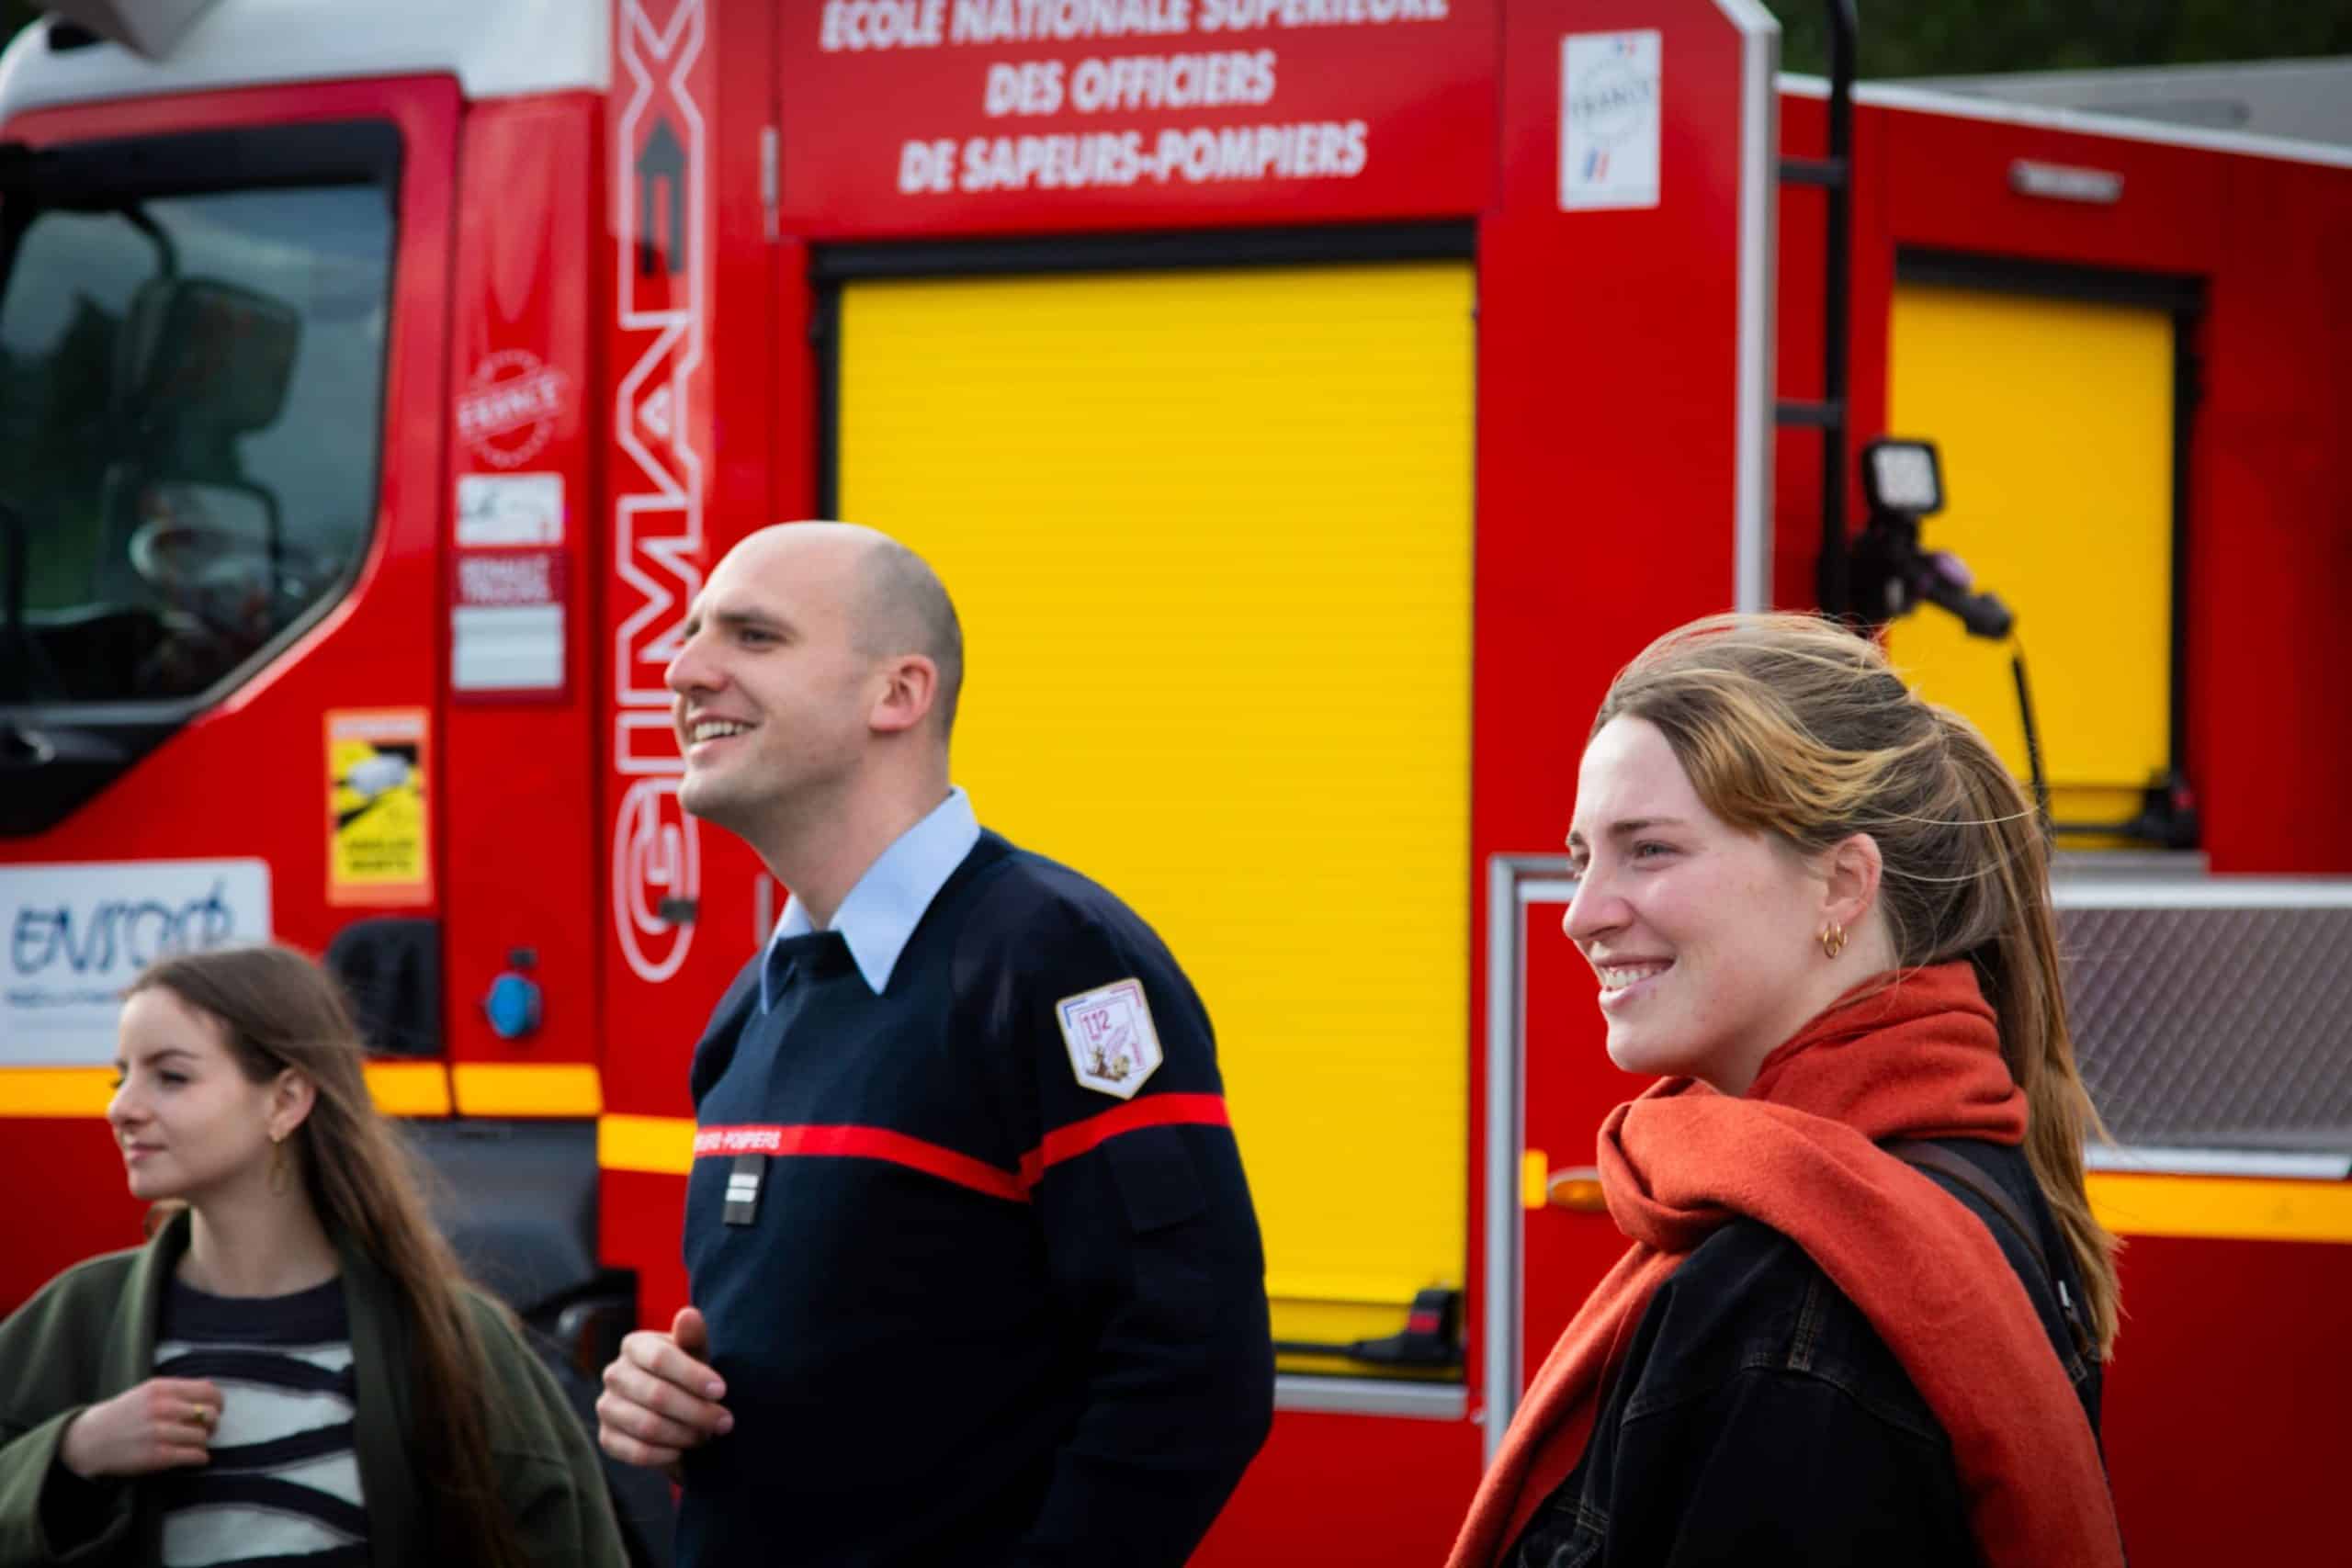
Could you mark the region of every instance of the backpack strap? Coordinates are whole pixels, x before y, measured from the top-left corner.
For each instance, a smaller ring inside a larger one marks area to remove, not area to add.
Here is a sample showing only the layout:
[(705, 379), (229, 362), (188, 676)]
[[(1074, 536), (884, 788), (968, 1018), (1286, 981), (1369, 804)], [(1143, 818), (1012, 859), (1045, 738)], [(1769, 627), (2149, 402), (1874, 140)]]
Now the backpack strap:
[(1921, 1140), (1893, 1140), (1879, 1145), (1888, 1153), (1932, 1177), (1940, 1176), (1976, 1197), (2007, 1225), (2034, 1260), (2044, 1282), (2053, 1293), (2078, 1353), (2087, 1360), (2093, 1357), (2093, 1348), (2088, 1330), (2064, 1280), (2054, 1269), (2035, 1228), (2007, 1192), (1964, 1156), (1937, 1144)]

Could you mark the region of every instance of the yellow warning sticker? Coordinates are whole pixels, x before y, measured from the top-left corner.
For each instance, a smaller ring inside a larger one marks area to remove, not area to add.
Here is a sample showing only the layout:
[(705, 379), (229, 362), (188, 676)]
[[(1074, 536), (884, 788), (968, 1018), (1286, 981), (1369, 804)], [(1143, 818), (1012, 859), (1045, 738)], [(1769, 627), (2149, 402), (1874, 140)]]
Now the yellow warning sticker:
[(329, 807), (328, 902), (338, 905), (404, 905), (428, 902), (432, 895), (428, 798), (429, 758), (428, 713), (423, 708), (329, 712), (325, 725)]

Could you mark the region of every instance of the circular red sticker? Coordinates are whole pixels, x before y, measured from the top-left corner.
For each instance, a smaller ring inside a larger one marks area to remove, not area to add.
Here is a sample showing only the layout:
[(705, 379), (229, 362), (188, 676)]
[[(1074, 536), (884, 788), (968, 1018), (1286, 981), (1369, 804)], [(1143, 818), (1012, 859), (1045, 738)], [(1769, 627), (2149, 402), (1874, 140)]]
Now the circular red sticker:
[(479, 362), (456, 406), (458, 437), (483, 461), (496, 468), (514, 468), (532, 459), (546, 446), (566, 407), (569, 378), (528, 350), (495, 352)]

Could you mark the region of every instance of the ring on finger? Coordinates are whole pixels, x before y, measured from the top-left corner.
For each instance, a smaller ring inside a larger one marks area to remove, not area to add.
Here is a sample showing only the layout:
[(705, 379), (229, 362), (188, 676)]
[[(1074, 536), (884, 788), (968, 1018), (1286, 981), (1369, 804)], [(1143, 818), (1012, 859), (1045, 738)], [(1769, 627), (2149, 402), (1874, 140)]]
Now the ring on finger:
[(200, 1430), (209, 1430), (212, 1420), (212, 1412), (209, 1407), (199, 1405), (192, 1407), (189, 1417), (192, 1423)]

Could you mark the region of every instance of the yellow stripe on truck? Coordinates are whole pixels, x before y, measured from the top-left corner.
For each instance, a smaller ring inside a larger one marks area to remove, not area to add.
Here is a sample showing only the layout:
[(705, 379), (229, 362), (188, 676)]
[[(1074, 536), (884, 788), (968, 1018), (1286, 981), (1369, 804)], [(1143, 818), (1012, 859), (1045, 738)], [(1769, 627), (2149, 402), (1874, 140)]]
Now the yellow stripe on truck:
[(598, 1123), (598, 1163), (604, 1169), (683, 1176), (691, 1171), (695, 1124), (690, 1119), (622, 1114), (603, 1115)]
[(371, 1062), (364, 1069), (369, 1091), (378, 1110), (387, 1115), (413, 1117), (446, 1117), (450, 1112), (450, 1095), (446, 1071), (440, 1062)]
[(2352, 1183), (2092, 1172), (2086, 1182), (2096, 1215), (2112, 1231), (2127, 1235), (2342, 1243), (2352, 1242)]
[(114, 1074), (110, 1067), (85, 1068), (12, 1068), (0, 1073), (0, 1115), (28, 1118), (70, 1118), (103, 1116), (113, 1093)]
[[(25, 1118), (102, 1118), (114, 1093), (114, 1073), (111, 1067), (0, 1068), (0, 1116)], [(400, 1116), (443, 1116), (450, 1111), (449, 1097), (443, 1068), (438, 1063), (368, 1063), (366, 1078), (378, 1109), (386, 1114)]]
[(495, 1064), (460, 1062), (451, 1067), (458, 1113), (472, 1117), (593, 1118), (603, 1112), (600, 1074), (594, 1066), (583, 1063)]
[[(601, 1077), (595, 1066), (582, 1063), (499, 1064), (372, 1060), (364, 1068), (371, 1097), (379, 1111), (396, 1117), (435, 1118), (456, 1113), (474, 1117), (591, 1119), (602, 1114)], [(114, 1070), (102, 1067), (0, 1068), (0, 1118), (102, 1118), (113, 1094)]]
[[(2352, 1182), (2094, 1172), (2086, 1179), (2095, 1212), (2108, 1228), (2127, 1235), (2352, 1244)], [(605, 1169), (684, 1177), (691, 1168), (694, 1123), (689, 1118), (599, 1113), (584, 1107), (602, 1102), (594, 1068), (581, 1064), (462, 1065), (458, 1066), (459, 1111), (468, 1115), (596, 1116), (599, 1166)], [(100, 1119), (113, 1093), (113, 1071), (106, 1067), (0, 1068), (0, 1119)], [(451, 1110), (442, 1066), (436, 1062), (370, 1062), (365, 1073), (378, 1109), (393, 1116), (444, 1116)], [(1332, 1281), (1284, 1278), (1286, 1289), (1305, 1300), (1329, 1292)], [(1351, 1281), (1327, 1300), (1356, 1294), (1363, 1282)]]

